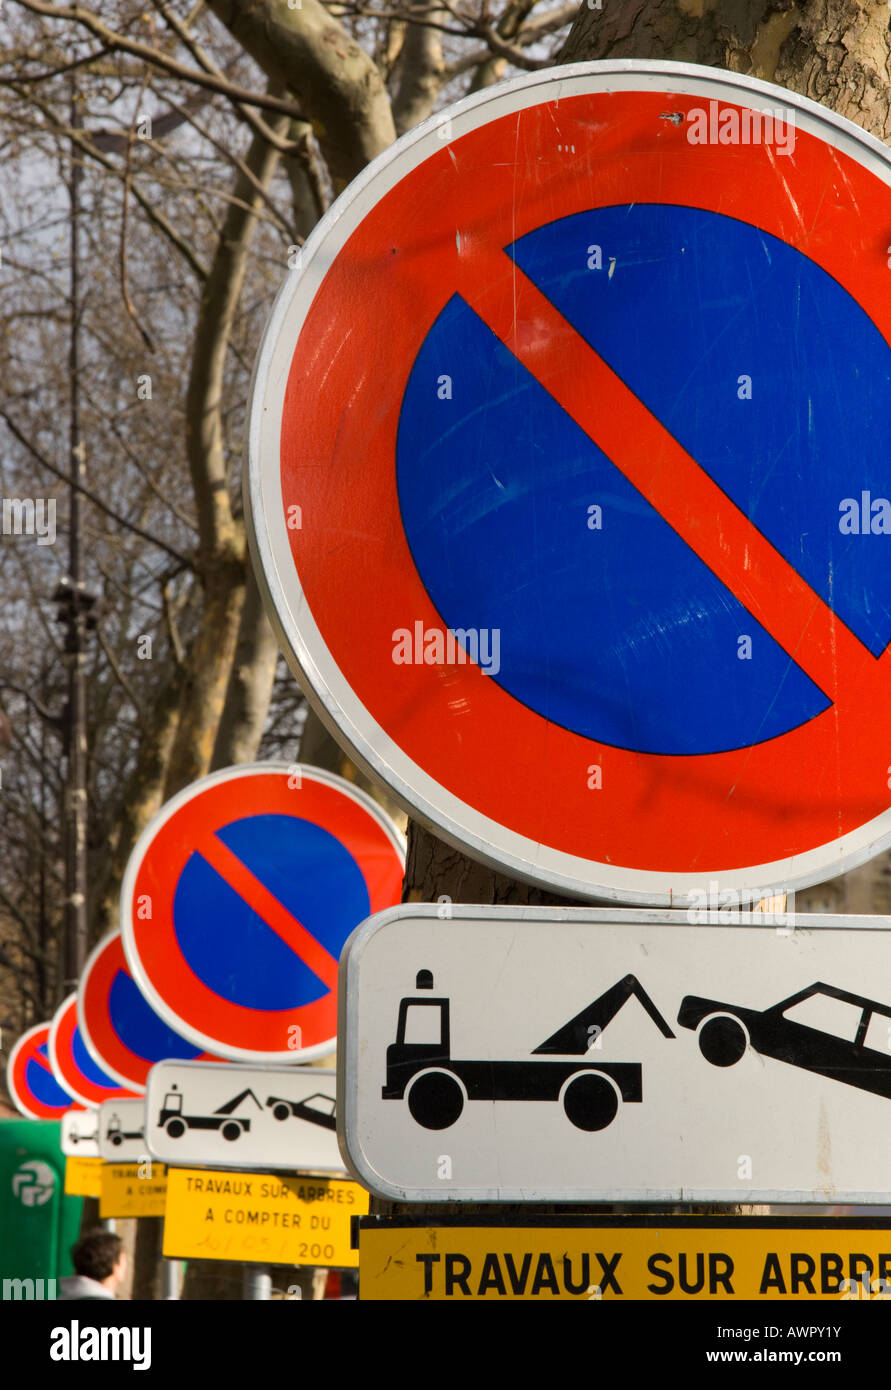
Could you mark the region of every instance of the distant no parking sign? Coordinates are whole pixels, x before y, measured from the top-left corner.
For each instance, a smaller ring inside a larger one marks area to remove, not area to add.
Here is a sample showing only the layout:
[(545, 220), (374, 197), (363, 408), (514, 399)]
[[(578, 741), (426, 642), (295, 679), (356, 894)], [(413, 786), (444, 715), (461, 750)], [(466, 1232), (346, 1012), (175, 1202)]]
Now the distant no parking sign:
[(73, 1097), (59, 1085), (52, 1071), (48, 1051), (50, 1023), (37, 1024), (22, 1034), (13, 1046), (8, 1060), (6, 1076), (7, 1086), (15, 1105), (23, 1115), (35, 1119), (59, 1120), (74, 1104)]
[(215, 1060), (178, 1033), (151, 1007), (134, 980), (125, 957), (121, 932), (117, 931), (104, 938), (90, 954), (80, 980), (78, 994), (78, 1027), (89, 1054), (98, 1065), (132, 1091), (144, 1093), (149, 1070), (160, 1060)]
[(127, 959), (138, 985), (159, 1015), (190, 1040), (226, 1057), (247, 1061), (307, 1061), (331, 1051), (336, 1035), (337, 961), (347, 937), (364, 918), (400, 900), (404, 865), (403, 837), (373, 799), (342, 779), (312, 767), (258, 764), (225, 769), (194, 783), (166, 804), (146, 829), (131, 854), (122, 889), (122, 929)]
[(131, 1094), (98, 1066), (86, 1047), (77, 1019), (77, 993), (74, 992), (65, 999), (56, 1012), (51, 1023), (48, 1045), (49, 1058), (55, 1078), (76, 1100), (89, 1107), (96, 1107), (106, 1100), (121, 1098)]
[(884, 443), (891, 433), (891, 159), (881, 143), (822, 107), (777, 87), (708, 68), (626, 61), (555, 69), (491, 88), (440, 114), (394, 144), (344, 193), (317, 229), (277, 301), (260, 351), (252, 403), (248, 495), (252, 547), (278, 636), (325, 718), (423, 822), (492, 865), (572, 894), (669, 905), (711, 885), (751, 896), (817, 882), (860, 863), (891, 843), (891, 743), (879, 734), (891, 717), (891, 494)]

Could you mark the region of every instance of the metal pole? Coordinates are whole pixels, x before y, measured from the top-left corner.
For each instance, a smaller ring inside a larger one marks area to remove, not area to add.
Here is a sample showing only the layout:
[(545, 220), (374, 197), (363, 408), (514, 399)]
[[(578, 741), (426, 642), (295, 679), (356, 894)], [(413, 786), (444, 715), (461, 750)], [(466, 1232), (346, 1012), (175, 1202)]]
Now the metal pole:
[[(82, 577), (81, 554), (82, 531), (81, 496), (76, 484), (84, 482), (85, 464), (80, 428), (79, 355), (80, 279), (79, 250), (79, 188), (81, 173), (78, 149), (72, 138), (69, 192), (71, 213), (70, 228), (70, 306), (71, 316), (69, 346), (70, 409), (69, 418), (69, 516), (70, 520), (68, 580), (57, 593), (60, 603), (60, 615), (66, 622), (65, 652), (68, 669), (67, 737), (68, 741), (64, 813), (65, 833), (65, 928), (64, 993), (75, 988), (87, 956), (87, 771), (85, 637), (87, 603)], [(71, 84), (71, 129), (76, 130), (82, 126), (76, 83)]]
[(180, 1282), (181, 1266), (179, 1261), (164, 1259), (161, 1263), (162, 1300), (167, 1301), (180, 1299)]
[(257, 1265), (245, 1265), (243, 1282), (244, 1299), (248, 1301), (269, 1301), (271, 1297), (272, 1281), (271, 1276), (267, 1268)]

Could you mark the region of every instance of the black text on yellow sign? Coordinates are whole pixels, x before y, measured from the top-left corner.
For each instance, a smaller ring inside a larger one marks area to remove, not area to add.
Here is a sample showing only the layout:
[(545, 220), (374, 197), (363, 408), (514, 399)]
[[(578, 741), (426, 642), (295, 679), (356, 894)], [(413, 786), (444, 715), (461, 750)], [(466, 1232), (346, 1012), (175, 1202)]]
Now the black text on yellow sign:
[(97, 1198), (101, 1196), (103, 1160), (97, 1157), (66, 1156), (64, 1192), (68, 1195), (77, 1195)]
[(106, 1162), (102, 1164), (100, 1200), (100, 1217), (104, 1219), (149, 1216), (160, 1216), (164, 1214), (167, 1185), (167, 1171), (165, 1165), (158, 1162), (147, 1160), (141, 1163), (121, 1164)]
[(360, 1231), (361, 1299), (463, 1301), (482, 1299), (508, 1300), (829, 1300), (891, 1298), (891, 1230), (875, 1229), (583, 1228), (363, 1227)]
[(180, 1258), (215, 1259), (328, 1267), (356, 1267), (359, 1253), (351, 1247), (351, 1217), (368, 1213), (368, 1193), (356, 1183), (341, 1180), (248, 1173), (228, 1173), (177, 1168), (170, 1170), (163, 1247), (163, 1255)]

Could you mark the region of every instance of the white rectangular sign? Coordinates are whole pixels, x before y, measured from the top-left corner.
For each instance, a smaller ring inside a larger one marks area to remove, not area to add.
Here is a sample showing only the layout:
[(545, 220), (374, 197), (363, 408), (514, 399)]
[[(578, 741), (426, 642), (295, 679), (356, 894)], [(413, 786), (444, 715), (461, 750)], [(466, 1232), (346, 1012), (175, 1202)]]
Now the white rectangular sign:
[(98, 1138), (98, 1110), (91, 1108), (84, 1110), (69, 1110), (63, 1114), (61, 1122), (61, 1148), (64, 1155), (74, 1157), (99, 1157)]
[(150, 1070), (147, 1086), (148, 1148), (153, 1156), (173, 1166), (204, 1164), (214, 1167), (343, 1173), (345, 1168), (337, 1145), (335, 1111), (335, 1071), (303, 1066), (270, 1066), (212, 1063), (159, 1062)]
[(375, 915), (352, 935), (342, 956), (338, 1057), (343, 1151), (356, 1178), (385, 1198), (424, 1201), (568, 1201), (887, 1202), (891, 1197), (891, 937), (888, 919), (727, 914), (721, 923), (698, 924), (704, 913), (637, 910), (450, 906), (406, 905)]
[(132, 1163), (142, 1161), (148, 1154), (145, 1136), (145, 1102), (143, 1097), (106, 1100), (99, 1108), (99, 1133), (98, 1137), (99, 1155), (105, 1160), (120, 1163)]

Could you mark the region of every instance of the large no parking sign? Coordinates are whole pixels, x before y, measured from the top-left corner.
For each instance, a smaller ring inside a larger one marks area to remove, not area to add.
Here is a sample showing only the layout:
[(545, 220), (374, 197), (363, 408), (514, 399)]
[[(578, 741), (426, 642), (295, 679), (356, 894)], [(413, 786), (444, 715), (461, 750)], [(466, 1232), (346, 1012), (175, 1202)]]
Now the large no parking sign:
[(816, 882), (866, 859), (890, 842), (891, 507), (886, 442), (891, 432), (891, 163), (885, 148), (847, 121), (782, 89), (714, 70), (658, 62), (556, 68), (471, 97), (402, 139), (349, 188), (317, 231), (276, 304), (260, 354), (252, 410), (249, 490), (252, 542), (279, 635), (329, 723), (426, 824), (495, 866), (574, 894), (670, 904), (712, 884), (750, 896)]
[(310, 766), (259, 764), (224, 769), (192, 784), (166, 804), (144, 831), (131, 854), (122, 888), (122, 934), (129, 967), (143, 994), (163, 1020), (189, 1040), (224, 1056), (246, 1061), (307, 1061), (331, 1051), (335, 1040), (338, 956), (347, 938), (363, 919), (400, 900), (404, 861), (403, 841), (397, 829), (371, 798), (342, 779)]

